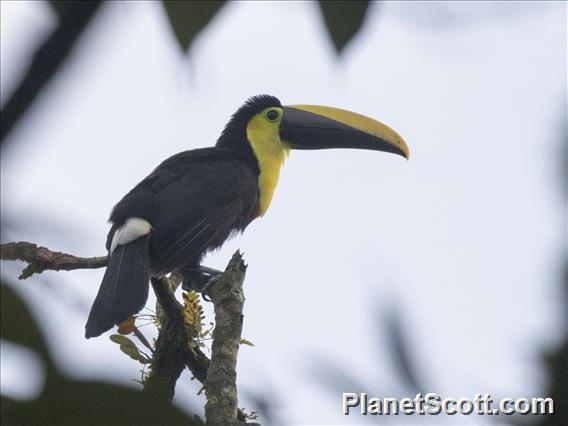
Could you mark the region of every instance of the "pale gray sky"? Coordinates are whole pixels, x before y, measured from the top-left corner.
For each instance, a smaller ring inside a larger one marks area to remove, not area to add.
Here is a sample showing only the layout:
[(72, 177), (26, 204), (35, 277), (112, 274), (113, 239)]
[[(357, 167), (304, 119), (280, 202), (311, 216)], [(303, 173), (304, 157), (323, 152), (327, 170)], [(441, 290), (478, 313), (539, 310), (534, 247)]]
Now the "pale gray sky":
[[(182, 150), (212, 145), (229, 117), (248, 96), (261, 93), (277, 95), (284, 104), (309, 103), (344, 107), (385, 121), (403, 135), (411, 148), (411, 162), (383, 153), (339, 150), (291, 153), (269, 212), (204, 263), (222, 269), (236, 248), (243, 249), (248, 264), (244, 336), (256, 345), (239, 351), (238, 381), (241, 389), (261, 394), (273, 391), (278, 398), (279, 418), (289, 423), (363, 423), (365, 418), (341, 416), (341, 395), (327, 392), (313, 378), (312, 356), (321, 356), (340, 366), (377, 393), (400, 389), (376, 316), (398, 305), (417, 369), (428, 391), (457, 398), (485, 392), (498, 396), (537, 396), (543, 392), (545, 376), (539, 363), (541, 353), (558, 343), (563, 317), (560, 277), (564, 222), (560, 190), (561, 125), (566, 111), (566, 4), (562, 2), (382, 3), (371, 7), (365, 26), (340, 59), (335, 56), (314, 2), (240, 2), (227, 5), (195, 43), (188, 59), (179, 51), (159, 3), (129, 2), (106, 4), (68, 64), (11, 138), (11, 146), (1, 159), (3, 240), (30, 240), (54, 249), (87, 256), (103, 254), (109, 211), (121, 196), (165, 158)], [(44, 273), (18, 286), (37, 311), (61, 367), (77, 377), (102, 378), (135, 386), (139, 367), (105, 337), (85, 341), (83, 326), (104, 271)], [(1, 73), (2, 103), (20, 76), (37, 42), (56, 22), (45, 3), (1, 2)], [(2, 391), (13, 395), (35, 380), (21, 381), (13, 347), (4, 346), (2, 353)], [(176, 403), (187, 407), (199, 389), (187, 376), (179, 382)], [(451, 424), (489, 424), (490, 418), (451, 417), (436, 420)], [(19, 265), (3, 264), (2, 275), (15, 278)], [(253, 408), (243, 391), (241, 405)]]

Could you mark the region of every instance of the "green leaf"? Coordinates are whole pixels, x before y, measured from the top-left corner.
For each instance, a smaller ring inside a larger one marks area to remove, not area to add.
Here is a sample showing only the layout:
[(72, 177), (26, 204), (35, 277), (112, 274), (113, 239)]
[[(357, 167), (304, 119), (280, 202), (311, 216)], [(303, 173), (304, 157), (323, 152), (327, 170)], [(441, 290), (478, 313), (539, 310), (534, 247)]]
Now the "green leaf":
[(246, 339), (242, 338), (240, 340), (240, 344), (247, 345), (253, 347), (255, 346), (252, 342)]
[(120, 345), (120, 350), (131, 358), (138, 361), (143, 364), (147, 364), (150, 360), (148, 358), (141, 354), (138, 348), (133, 341), (125, 336), (117, 334), (110, 335), (110, 340)]
[(184, 52), (188, 50), (195, 36), (203, 29), (204, 29), (211, 20), (221, 8), (225, 2), (223, 1), (176, 1), (164, 0), (163, 3), (174, 32)]
[(339, 54), (360, 29), (363, 23), (369, 5), (369, 1), (323, 0), (318, 2), (328, 32), (338, 53)]

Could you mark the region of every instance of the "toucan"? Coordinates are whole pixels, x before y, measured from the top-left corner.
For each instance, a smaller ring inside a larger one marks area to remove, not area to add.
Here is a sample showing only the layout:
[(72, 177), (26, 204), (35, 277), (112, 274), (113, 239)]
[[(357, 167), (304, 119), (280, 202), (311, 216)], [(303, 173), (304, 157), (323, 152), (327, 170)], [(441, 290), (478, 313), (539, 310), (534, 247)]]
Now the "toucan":
[(217, 248), (234, 235), (242, 232), (255, 219), (264, 215), (270, 206), (281, 169), (291, 150), (312, 150), (334, 148), (364, 149), (388, 152), (409, 158), (409, 149), (402, 137), (388, 126), (368, 117), (345, 110), (326, 106), (302, 105), (283, 106), (277, 98), (268, 95), (250, 97), (232, 116), (213, 147), (185, 151), (168, 158), (121, 199), (112, 210), (109, 221), (111, 225), (106, 244), (109, 262), (86, 324), (86, 338), (98, 336), (136, 314), (144, 307), (148, 297), (149, 279), (173, 272), (182, 273), (184, 289), (198, 287), (204, 294), (215, 283), (221, 272), (201, 265), (201, 260), (206, 253)]

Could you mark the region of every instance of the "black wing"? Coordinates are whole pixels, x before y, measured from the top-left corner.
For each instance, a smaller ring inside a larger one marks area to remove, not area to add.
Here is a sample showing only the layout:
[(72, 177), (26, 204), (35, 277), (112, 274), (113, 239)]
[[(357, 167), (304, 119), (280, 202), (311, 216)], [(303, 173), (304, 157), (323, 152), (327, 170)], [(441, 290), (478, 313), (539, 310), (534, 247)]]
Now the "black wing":
[(244, 230), (253, 218), (258, 200), (258, 176), (252, 167), (245, 162), (217, 148), (208, 148), (183, 152), (167, 159), (118, 203), (113, 210), (110, 219), (113, 224), (107, 243), (111, 240), (115, 229), (130, 217), (138, 217), (148, 220), (153, 227), (150, 240), (150, 257), (151, 271), (155, 274), (165, 274), (185, 265), (197, 265), (205, 253), (220, 246), (234, 233)]

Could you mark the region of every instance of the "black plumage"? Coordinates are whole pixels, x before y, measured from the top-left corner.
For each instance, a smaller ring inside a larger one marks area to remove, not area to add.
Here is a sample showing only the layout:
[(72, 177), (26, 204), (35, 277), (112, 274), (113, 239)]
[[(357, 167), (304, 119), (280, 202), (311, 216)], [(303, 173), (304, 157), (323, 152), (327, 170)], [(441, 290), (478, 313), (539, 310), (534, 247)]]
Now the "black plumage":
[[(148, 221), (152, 227), (150, 234), (125, 245), (118, 245), (111, 255), (110, 262), (86, 324), (86, 337), (97, 336), (136, 313), (144, 306), (148, 293), (148, 277), (165, 275), (181, 268), (196, 269), (205, 253), (219, 247), (235, 233), (242, 232), (257, 215), (259, 196), (258, 180), (259, 166), (246, 137), (246, 124), (255, 114), (270, 106), (281, 106), (276, 98), (268, 96), (251, 97), (233, 116), (225, 128), (215, 147), (186, 151), (168, 158), (118, 202), (110, 216), (111, 228), (107, 238), (108, 251), (115, 233), (130, 218), (140, 218)], [(140, 250), (147, 250), (144, 255), (132, 260), (140, 254)]]
[[(232, 233), (243, 231), (253, 218), (254, 211), (258, 200), (258, 175), (246, 162), (227, 151), (217, 148), (206, 148), (180, 153), (166, 160), (151, 174), (141, 182), (116, 205), (111, 214), (110, 221), (116, 226), (121, 226), (129, 217), (138, 217), (148, 220), (152, 226), (149, 246), (150, 270), (152, 275), (162, 275), (173, 271), (183, 266), (197, 266), (206, 251), (219, 247)], [(114, 232), (112, 228), (107, 241), (107, 250)]]
[(409, 149), (402, 137), (389, 127), (368, 117), (341, 109), (312, 105), (282, 106), (279, 100), (271, 96), (262, 95), (250, 98), (231, 118), (214, 147), (182, 152), (167, 159), (127, 194), (114, 208), (110, 216), (111, 228), (107, 238), (110, 260), (86, 326), (86, 337), (97, 336), (140, 311), (147, 300), (150, 277), (163, 275), (178, 270), (182, 272), (185, 289), (190, 281), (195, 288), (205, 293), (215, 281), (219, 272), (199, 265), (205, 253), (219, 247), (235, 233), (242, 232), (253, 219), (266, 212), (278, 179), (279, 171), (290, 149), (319, 149), (340, 148), (363, 149), (396, 153), (408, 159)]
[(128, 312), (133, 313), (139, 312), (144, 306), (147, 300), (149, 288), (148, 282), (149, 278), (148, 271), (149, 260), (148, 255), (148, 239), (143, 237), (128, 244), (118, 246), (110, 257), (108, 266), (98, 293), (92, 307), (86, 327), (86, 338), (95, 337), (129, 317)]

